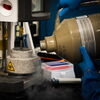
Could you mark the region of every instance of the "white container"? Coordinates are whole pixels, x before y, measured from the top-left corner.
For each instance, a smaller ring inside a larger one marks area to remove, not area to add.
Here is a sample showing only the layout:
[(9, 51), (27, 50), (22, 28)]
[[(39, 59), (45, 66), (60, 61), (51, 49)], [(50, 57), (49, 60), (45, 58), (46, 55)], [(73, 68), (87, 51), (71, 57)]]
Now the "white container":
[[(13, 22), (17, 22), (18, 20), (18, 0), (0, 0), (0, 21)], [(7, 6), (8, 6), (8, 7), (7, 8)]]
[(42, 63), (43, 74), (44, 78), (45, 78), (49, 80), (53, 79), (53, 78), (57, 79), (62, 78), (75, 78), (74, 67), (74, 65), (73, 64), (69, 62), (59, 61), (54, 61), (52, 62)]

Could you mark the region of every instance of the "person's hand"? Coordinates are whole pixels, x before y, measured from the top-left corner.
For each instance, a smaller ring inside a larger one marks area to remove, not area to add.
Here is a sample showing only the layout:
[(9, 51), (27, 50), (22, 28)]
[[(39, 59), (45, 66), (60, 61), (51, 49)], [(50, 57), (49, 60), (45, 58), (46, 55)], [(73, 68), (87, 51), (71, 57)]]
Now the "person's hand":
[(84, 1), (88, 1), (86, 0), (59, 0), (58, 9), (61, 9), (62, 7), (62, 9), (59, 14), (60, 18), (61, 17), (69, 11), (69, 10), (74, 9), (82, 2)]
[(82, 60), (83, 60), (80, 64), (79, 62), (79, 67), (80, 67), (83, 73), (87, 71), (96, 71), (94, 64), (89, 55), (85, 47), (81, 46), (80, 49), (80, 51), (82, 55)]
[(60, 11), (59, 16), (61, 17), (67, 12), (71, 9), (75, 9), (79, 4), (81, 1), (82, 0), (76, 0), (78, 1), (74, 0), (59, 0), (58, 9), (64, 8)]

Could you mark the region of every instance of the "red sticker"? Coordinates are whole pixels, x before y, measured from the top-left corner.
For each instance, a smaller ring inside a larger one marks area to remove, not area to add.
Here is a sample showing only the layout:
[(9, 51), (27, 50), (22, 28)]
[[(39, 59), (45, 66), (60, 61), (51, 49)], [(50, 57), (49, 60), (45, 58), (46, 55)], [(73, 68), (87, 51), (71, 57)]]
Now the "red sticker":
[(11, 10), (12, 8), (12, 6), (7, 4), (3, 4), (3, 7), (7, 10)]

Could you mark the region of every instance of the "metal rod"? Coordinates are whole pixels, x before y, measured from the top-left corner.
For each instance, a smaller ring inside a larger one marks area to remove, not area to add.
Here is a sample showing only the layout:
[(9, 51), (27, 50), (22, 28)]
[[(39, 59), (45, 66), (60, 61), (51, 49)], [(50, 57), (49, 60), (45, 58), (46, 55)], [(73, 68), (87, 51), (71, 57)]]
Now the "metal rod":
[(93, 1), (89, 1), (81, 3), (81, 5), (85, 5), (83, 6), (87, 5), (98, 4), (100, 4), (100, 0), (91, 0)]
[(7, 30), (7, 23), (2, 22), (4, 23), (2, 23), (3, 31), (2, 29), (3, 33), (3, 44), (2, 42), (3, 48), (3, 63), (2, 61), (3, 71), (7, 70), (6, 69), (6, 55), (7, 57), (6, 52), (7, 48), (6, 45), (7, 47), (5, 35)]
[(54, 78), (53, 77), (52, 82), (57, 83), (80, 83), (81, 81), (81, 79), (79, 78)]

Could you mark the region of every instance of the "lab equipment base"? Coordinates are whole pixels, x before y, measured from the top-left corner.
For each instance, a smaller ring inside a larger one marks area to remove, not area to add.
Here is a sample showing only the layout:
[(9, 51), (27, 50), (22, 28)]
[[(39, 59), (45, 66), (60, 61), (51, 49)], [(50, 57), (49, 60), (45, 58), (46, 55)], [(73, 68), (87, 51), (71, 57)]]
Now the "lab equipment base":
[(8, 75), (4, 76), (6, 75), (1, 75), (0, 78), (0, 92), (7, 93), (17, 93), (23, 91), (28, 88), (32, 86), (33, 85), (35, 85), (42, 82), (42, 77), (36, 74), (32, 74), (34, 75), (24, 76), (14, 76), (10, 75), (6, 76)]

